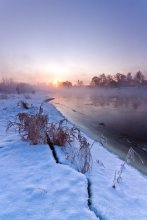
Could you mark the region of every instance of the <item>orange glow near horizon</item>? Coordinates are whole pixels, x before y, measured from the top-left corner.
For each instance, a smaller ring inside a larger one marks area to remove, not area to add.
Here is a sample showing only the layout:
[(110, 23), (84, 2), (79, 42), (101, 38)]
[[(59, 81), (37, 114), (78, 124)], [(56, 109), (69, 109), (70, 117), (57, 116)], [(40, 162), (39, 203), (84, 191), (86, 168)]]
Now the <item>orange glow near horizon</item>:
[(55, 78), (52, 82), (53, 87), (58, 88), (59, 87), (59, 83), (63, 80), (56, 79)]

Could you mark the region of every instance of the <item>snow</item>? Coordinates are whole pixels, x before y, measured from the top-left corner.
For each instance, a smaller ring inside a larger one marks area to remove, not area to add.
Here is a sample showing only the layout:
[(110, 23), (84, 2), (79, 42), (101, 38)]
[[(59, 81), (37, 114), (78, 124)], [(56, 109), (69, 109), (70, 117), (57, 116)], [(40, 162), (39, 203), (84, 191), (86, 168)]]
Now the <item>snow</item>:
[[(66, 165), (56, 164), (48, 145), (41, 145), (33, 146), (26, 142), (21, 141), (19, 136), (12, 131), (6, 135), (5, 132), (7, 121), (9, 117), (17, 114), (22, 109), (17, 106), (18, 98), (12, 98), (14, 99), (0, 100), (1, 104), (0, 106), (2, 114), (0, 120), (1, 129), (0, 152), (0, 219), (8, 220), (35, 219), (63, 220), (70, 219), (77, 219), (81, 220), (96, 219), (94, 213), (89, 210), (88, 206), (87, 181), (84, 175), (83, 175)], [(53, 110), (54, 108), (50, 105), (48, 105), (50, 114), (55, 116)], [(34, 97), (33, 101), (36, 105), (41, 102)], [(7, 107), (7, 111), (2, 109)]]
[[(0, 191), (0, 219), (23, 219), (76, 220), (89, 220), (98, 219), (98, 215), (100, 219), (111, 220), (147, 220), (147, 177), (129, 165), (125, 165), (125, 169), (122, 174), (122, 179), (115, 189), (112, 187), (115, 170), (119, 170), (123, 162), (116, 156), (106, 150), (100, 143), (96, 142), (92, 147), (93, 165), (91, 170), (85, 175), (76, 171), (75, 166), (66, 157), (66, 148), (64, 148), (56, 146), (56, 150), (59, 160), (63, 164), (57, 164), (54, 159), (50, 148), (46, 145), (39, 145), (33, 146), (26, 142), (21, 141), (19, 136), (13, 129), (6, 134), (5, 130), (9, 117), (15, 115), (22, 110), (16, 103), (25, 98), (18, 95), (5, 100), (0, 100), (0, 108), (1, 112), (0, 119)], [(44, 107), (44, 112), (49, 115), (49, 122), (56, 122), (64, 118), (52, 104), (46, 104)], [(38, 106), (45, 97), (41, 95), (34, 95), (28, 102), (33, 105)], [(88, 207), (88, 179), (90, 183), (91, 197), (91, 207)], [(89, 137), (84, 134), (90, 143), (94, 142)], [(29, 111), (36, 111), (33, 108)], [(68, 125), (71, 126), (70, 122)]]
[[(119, 184), (116, 184), (116, 189), (112, 188), (115, 170), (119, 170), (121, 165), (124, 162), (115, 155), (106, 150), (100, 143), (96, 142), (92, 148), (92, 154), (93, 162), (92, 169), (86, 175), (90, 182), (91, 193), (92, 197), (91, 201), (92, 203), (91, 208), (96, 214), (100, 219), (111, 220), (139, 220), (137, 219), (146, 220), (147, 218), (147, 198), (146, 194), (147, 190), (147, 178), (142, 174), (134, 168), (126, 164), (125, 169), (122, 174), (122, 179)], [(68, 152), (68, 149), (63, 151), (61, 148), (56, 147), (56, 151), (62, 163), (67, 164), (73, 167), (75, 167), (71, 162), (66, 159), (66, 152)], [(94, 142), (89, 137), (85, 135), (91, 145)]]
[[(106, 150), (101, 146), (96, 146), (93, 149), (93, 156), (94, 162), (93, 168), (90, 174), (90, 179), (92, 183), (93, 201), (93, 205), (99, 213), (102, 218), (107, 219), (117, 219), (121, 220), (126, 219), (130, 220), (133, 219), (135, 220), (140, 219), (144, 220), (147, 219), (147, 199), (146, 195), (147, 189), (147, 178), (130, 166), (128, 165), (125, 166), (125, 169), (122, 175), (122, 181), (116, 185), (116, 189), (112, 188), (113, 179), (116, 168), (119, 171), (120, 165), (124, 162)], [(105, 167), (105, 168), (101, 166), (96, 163), (96, 159), (101, 159)]]

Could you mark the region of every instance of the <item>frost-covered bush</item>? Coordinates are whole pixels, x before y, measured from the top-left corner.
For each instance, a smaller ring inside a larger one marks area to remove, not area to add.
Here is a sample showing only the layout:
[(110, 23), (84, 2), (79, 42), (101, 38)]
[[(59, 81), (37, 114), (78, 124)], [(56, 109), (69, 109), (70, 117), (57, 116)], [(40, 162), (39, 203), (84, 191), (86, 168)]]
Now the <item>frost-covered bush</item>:
[[(22, 140), (27, 141), (34, 145), (39, 144), (48, 144), (52, 150), (54, 150), (53, 149), (55, 145), (60, 146), (64, 149), (68, 146), (69, 151), (67, 152), (66, 150), (66, 157), (68, 153), (68, 160), (69, 158), (71, 163), (72, 162), (74, 166), (78, 171), (82, 173), (86, 173), (90, 169), (92, 164), (91, 147), (86, 138), (81, 134), (80, 130), (75, 127), (70, 127), (72, 126), (67, 125), (67, 120), (63, 119), (57, 123), (49, 123), (48, 120), (48, 116), (44, 114), (43, 113), (43, 105), (47, 102), (53, 100), (53, 98), (50, 98), (43, 101), (40, 106), (38, 113), (34, 114), (26, 113), (27, 112), (19, 113), (17, 114), (15, 120), (13, 121), (9, 121), (7, 128), (8, 129), (11, 127), (15, 127), (18, 131), (22, 139)], [(27, 102), (21, 101), (20, 103), (23, 109), (27, 110), (31, 109), (30, 108)]]
[(28, 141), (32, 144), (43, 144), (47, 143), (46, 137), (46, 133), (48, 122), (48, 117), (45, 115), (37, 114), (33, 115), (28, 113), (20, 113), (16, 115), (16, 120), (15, 122), (11, 122), (11, 120), (8, 124), (8, 128), (12, 127), (13, 126), (17, 127), (18, 130), (23, 140)]

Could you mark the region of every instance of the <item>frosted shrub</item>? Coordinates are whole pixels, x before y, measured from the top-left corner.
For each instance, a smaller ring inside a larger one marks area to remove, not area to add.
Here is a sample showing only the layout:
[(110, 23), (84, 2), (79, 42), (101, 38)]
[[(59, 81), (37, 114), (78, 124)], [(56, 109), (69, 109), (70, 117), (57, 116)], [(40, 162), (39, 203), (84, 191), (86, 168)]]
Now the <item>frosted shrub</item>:
[(48, 125), (47, 130), (47, 135), (49, 136), (50, 140), (51, 141), (53, 145), (64, 146), (66, 145), (66, 143), (70, 144), (73, 140), (73, 136), (72, 129), (67, 126), (66, 123), (67, 125), (67, 121), (68, 120), (64, 119), (62, 120), (58, 123), (52, 123)]
[(17, 127), (18, 130), (23, 140), (28, 141), (32, 144), (34, 145), (39, 144), (43, 144), (47, 143), (46, 136), (46, 132), (48, 121), (48, 117), (45, 115), (37, 114), (33, 115), (28, 113), (18, 113), (16, 117), (16, 121), (14, 122), (9, 121), (7, 130), (8, 129), (13, 126)]
[[(40, 106), (37, 114), (23, 113), (18, 113), (14, 121), (9, 121), (7, 128), (8, 129), (14, 126), (18, 131), (22, 139), (22, 140), (27, 141), (34, 145), (39, 144), (48, 144), (53, 151), (55, 145), (60, 146), (64, 149), (68, 146), (68, 151), (66, 154), (67, 158), (73, 163), (75, 168), (80, 172), (82, 173), (86, 173), (91, 167), (92, 166), (92, 162), (91, 147), (87, 140), (76, 127), (71, 127), (67, 126), (67, 120), (65, 119), (62, 120), (57, 123), (48, 123), (48, 116), (44, 114), (43, 113), (43, 107), (44, 103), (51, 101), (54, 98), (50, 98), (43, 101)], [(21, 102), (21, 104), (25, 109), (29, 109), (29, 108), (26, 102)]]
[(115, 188), (116, 188), (116, 184), (119, 184), (122, 179), (122, 175), (124, 170), (125, 170), (125, 165), (130, 163), (130, 162), (135, 160), (135, 155), (138, 157), (142, 164), (143, 163), (144, 163), (139, 154), (131, 147), (128, 152), (125, 160), (120, 166), (119, 170), (115, 170), (114, 178), (113, 179), (113, 183), (112, 187)]

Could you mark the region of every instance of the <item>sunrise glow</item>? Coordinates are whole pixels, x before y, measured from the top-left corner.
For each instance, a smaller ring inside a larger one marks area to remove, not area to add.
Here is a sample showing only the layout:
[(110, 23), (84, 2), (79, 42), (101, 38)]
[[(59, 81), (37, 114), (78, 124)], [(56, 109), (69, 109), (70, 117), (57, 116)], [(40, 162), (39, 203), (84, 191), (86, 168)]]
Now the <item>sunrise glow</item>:
[(59, 84), (62, 80), (58, 78), (57, 80), (57, 78), (53, 80), (52, 83), (53, 87), (58, 88), (59, 86)]
[(147, 35), (146, 22), (147, 18), (146, 7), (146, 1), (107, 1), (91, 1), (49, 1), (38, 1), (32, 0), (28, 5), (28, 1), (23, 1), (15, 0), (15, 4), (11, 0), (0, 1), (0, 21), (1, 19), (0, 28), (1, 32), (0, 39), (0, 78), (13, 78), (19, 81), (24, 80), (31, 83), (38, 82), (50, 82), (55, 81), (54, 78), (60, 78), (64, 81), (68, 80), (74, 82), (80, 79), (85, 83), (90, 82), (91, 78), (95, 75), (104, 73), (109, 74), (135, 72), (141, 69), (147, 76), (147, 63), (145, 57), (147, 57), (146, 42)]

